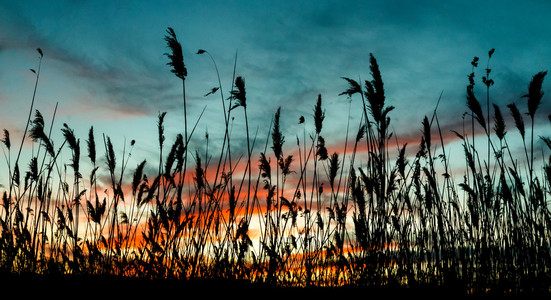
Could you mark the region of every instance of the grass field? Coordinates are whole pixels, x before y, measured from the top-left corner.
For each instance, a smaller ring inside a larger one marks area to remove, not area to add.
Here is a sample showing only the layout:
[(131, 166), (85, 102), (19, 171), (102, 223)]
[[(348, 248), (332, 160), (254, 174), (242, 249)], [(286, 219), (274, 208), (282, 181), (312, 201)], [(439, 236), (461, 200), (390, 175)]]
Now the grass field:
[[(370, 79), (363, 82), (344, 77), (342, 97), (350, 97), (362, 117), (359, 124), (348, 124), (343, 152), (333, 152), (324, 136), (323, 94), (312, 101), (312, 118), (300, 118), (297, 122), (312, 125), (313, 131), (296, 132), (296, 136), (284, 136), (279, 117), (291, 108), (280, 107), (266, 123), (258, 125), (269, 137), (260, 141), (248, 128), (246, 78), (234, 75), (231, 91), (224, 91), (221, 84), (210, 92), (220, 95), (225, 133), (219, 152), (194, 152), (189, 144), (200, 116), (187, 114), (186, 71), (181, 45), (171, 27), (166, 34), (168, 68), (182, 84), (183, 132), (173, 137), (165, 137), (164, 122), (171, 114), (160, 113), (157, 121), (158, 143), (157, 172), (147, 174), (148, 159), (130, 158), (134, 140), (124, 149), (115, 149), (108, 133), (95, 133), (93, 125), (82, 141), (66, 123), (60, 133), (52, 132), (46, 119), (34, 106), (35, 96), (30, 100), (29, 115), (21, 117), (26, 129), (17, 140), (5, 129), (2, 146), (5, 159), (0, 214), (0, 272), (8, 279), (20, 278), (40, 280), (73, 278), (77, 282), (149, 282), (190, 283), (194, 287), (222, 286), (271, 288), (281, 291), (333, 291), (340, 293), (358, 290), (383, 292), (446, 291), (468, 294), (548, 293), (551, 286), (551, 213), (547, 202), (551, 187), (551, 138), (535, 132), (536, 120), (551, 123), (549, 112), (537, 111), (543, 99), (544, 71), (534, 75), (528, 87), (518, 86), (518, 92), (525, 92), (526, 107), (500, 107), (490, 102), (493, 83), (489, 66), (477, 75), (479, 59), (475, 58), (466, 84), (465, 103), (469, 113), (456, 116), (463, 119), (463, 127), (452, 131), (465, 155), (449, 158), (438, 116), (438, 104), (431, 116), (419, 116), (421, 131), (416, 145), (402, 143), (390, 125), (394, 107), (386, 102), (382, 73), (373, 54), (370, 58)], [(232, 132), (242, 130), (246, 136), (246, 153), (232, 152)], [(244, 127), (231, 127), (234, 110), (244, 110)], [(21, 161), (26, 142), (33, 142), (31, 161)], [(39, 48), (40, 62), (34, 73), (38, 87), (43, 53)], [(70, 154), (70, 163), (59, 162), (61, 152)], [(484, 95), (475, 94), (475, 84), (484, 86)], [(523, 153), (514, 152), (512, 143), (523, 145)], [(198, 50), (198, 55), (208, 56), (216, 63), (206, 50)], [(85, 159), (92, 169), (80, 168)], [(463, 165), (452, 170), (450, 163)], [(488, 63), (494, 50), (488, 52)]]

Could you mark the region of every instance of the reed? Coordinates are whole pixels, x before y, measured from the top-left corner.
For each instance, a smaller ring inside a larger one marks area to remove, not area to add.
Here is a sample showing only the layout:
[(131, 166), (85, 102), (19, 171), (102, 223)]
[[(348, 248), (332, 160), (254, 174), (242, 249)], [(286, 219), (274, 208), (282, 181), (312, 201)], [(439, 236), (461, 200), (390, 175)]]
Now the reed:
[[(343, 77), (347, 86), (341, 94), (348, 99), (349, 112), (346, 135), (341, 152), (327, 150), (326, 117), (321, 94), (314, 100), (312, 118), (301, 117), (302, 132), (296, 132), (296, 146), (287, 143), (287, 124), (282, 122), (286, 107), (279, 107), (268, 124), (260, 124), (267, 136), (262, 149), (254, 151), (257, 135), (251, 136), (247, 109), (254, 105), (246, 91), (244, 76), (231, 75), (230, 97), (224, 98), (221, 77), (213, 57), (203, 49), (197, 54), (207, 54), (214, 64), (218, 85), (205, 95), (220, 94), (224, 116), (224, 139), (215, 164), (210, 164), (209, 135), (205, 134), (206, 153), (189, 153), (191, 138), (202, 117), (201, 112), (194, 126), (188, 126), (185, 79), (187, 75), (181, 46), (173, 29), (169, 28), (166, 37), (170, 70), (182, 81), (184, 130), (173, 137), (165, 136), (164, 123), (170, 115), (164, 112), (158, 114), (158, 166), (151, 173), (147, 163), (157, 158), (145, 158), (135, 161), (131, 154), (136, 141), (125, 142), (122, 151), (117, 151), (110, 137), (103, 133), (103, 163), (99, 163), (94, 127), (90, 127), (86, 142), (87, 157), (81, 155), (80, 140), (67, 123), (56, 136), (52, 131), (56, 111), (49, 125), (34, 105), (43, 54), (40, 50), (39, 65), (27, 123), (16, 158), (12, 160), (14, 136), (5, 129), (2, 141), (8, 181), (4, 188), (0, 213), (0, 269), (3, 274), (80, 275), (113, 276), (155, 279), (228, 279), (295, 287), (358, 286), (383, 287), (450, 287), (466, 293), (488, 293), (549, 292), (551, 260), (551, 213), (546, 201), (551, 188), (551, 157), (537, 159), (535, 123), (539, 120), (538, 110), (543, 100), (543, 82), (546, 72), (536, 73), (529, 84), (525, 109), (513, 103), (507, 105), (518, 133), (514, 135), (507, 131), (507, 120), (500, 106), (491, 102), (490, 88), (493, 84), (489, 62), (495, 50), (489, 51), (488, 62), (482, 81), (486, 88), (486, 112), (475, 94), (475, 71), (479, 58), (473, 59), (465, 96), (467, 115), (471, 117), (471, 128), (454, 131), (462, 146), (465, 171), (457, 176), (450, 167), (450, 157), (439, 120), (440, 94), (432, 115), (421, 118), (418, 146), (403, 143), (390, 125), (393, 106), (388, 104), (379, 64), (373, 55), (369, 56), (370, 79), (362, 82)], [(241, 154), (231, 148), (232, 112), (242, 107), (247, 150)], [(26, 170), (20, 169), (23, 145), (28, 136), (35, 145)], [(487, 138), (486, 155), (481, 155), (473, 140), (479, 131)], [(97, 174), (108, 174), (109, 184), (103, 187)], [(357, 111), (360, 116), (359, 124), (351, 124), (351, 114)], [(515, 153), (511, 143), (523, 145), (524, 154)], [(523, 118), (524, 111), (530, 117), (529, 136)], [(540, 136), (542, 143), (551, 150), (550, 137)], [(67, 163), (61, 159), (66, 151), (71, 160)], [(358, 132), (349, 137), (355, 125)]]

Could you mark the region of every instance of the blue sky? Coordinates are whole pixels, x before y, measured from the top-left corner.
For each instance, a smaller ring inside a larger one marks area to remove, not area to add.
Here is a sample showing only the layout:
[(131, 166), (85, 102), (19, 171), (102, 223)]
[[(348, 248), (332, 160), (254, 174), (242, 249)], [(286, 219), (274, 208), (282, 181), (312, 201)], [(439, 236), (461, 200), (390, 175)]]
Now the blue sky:
[[(207, 56), (196, 55), (197, 49), (205, 49), (214, 57), (220, 72), (225, 97), (229, 97), (234, 61), (237, 52), (236, 74), (246, 79), (248, 111), (252, 133), (258, 129), (259, 144), (263, 143), (270, 121), (278, 107), (282, 106), (282, 128), (289, 144), (294, 144), (294, 135), (303, 130), (298, 124), (299, 116), (304, 115), (311, 126), (311, 115), (318, 94), (322, 95), (326, 116), (323, 133), (329, 143), (340, 143), (348, 119), (349, 102), (345, 96), (337, 96), (348, 87), (342, 77), (369, 79), (369, 53), (377, 57), (385, 84), (387, 103), (397, 108), (390, 114), (396, 136), (420, 135), (422, 117), (431, 114), (439, 96), (443, 92), (438, 114), (442, 126), (458, 124), (465, 109), (465, 91), (473, 57), (481, 57), (476, 77), (479, 89), (489, 49), (497, 49), (490, 63), (495, 84), (491, 91), (491, 102), (498, 104), (508, 116), (505, 105), (514, 102), (525, 112), (525, 102), (521, 99), (533, 74), (551, 67), (551, 23), (549, 17), (551, 2), (542, 1), (16, 1), (7, 0), (0, 3), (0, 127), (9, 129), (15, 140), (24, 127), (35, 79), (29, 69), (37, 67), (38, 55), (35, 49), (40, 47), (44, 54), (36, 106), (49, 121), (57, 102), (58, 106), (54, 128), (61, 139), (60, 127), (66, 122), (84, 142), (90, 126), (114, 139), (116, 148), (121, 149), (124, 141), (136, 140), (136, 151), (142, 156), (157, 152), (156, 122), (158, 113), (166, 111), (167, 140), (172, 141), (175, 134), (182, 131), (182, 104), (180, 83), (167, 66), (165, 35), (167, 26), (174, 29), (184, 49), (184, 59), (188, 72), (186, 82), (189, 122), (194, 123), (202, 109), (207, 108), (196, 130), (197, 148), (203, 148), (201, 141), (208, 130), (212, 145), (221, 142), (223, 119), (219, 95), (202, 96), (218, 84), (213, 64)], [(244, 145), (243, 113), (239, 109), (232, 112), (235, 117), (232, 141), (236, 149)], [(548, 100), (549, 81), (544, 81), (545, 96), (538, 116), (545, 120), (551, 109)], [(357, 126), (360, 115), (360, 99), (353, 99), (350, 120)], [(549, 123), (542, 122), (544, 132), (549, 133)], [(513, 123), (508, 123), (508, 130), (512, 132)], [(482, 90), (477, 90), (482, 102)]]

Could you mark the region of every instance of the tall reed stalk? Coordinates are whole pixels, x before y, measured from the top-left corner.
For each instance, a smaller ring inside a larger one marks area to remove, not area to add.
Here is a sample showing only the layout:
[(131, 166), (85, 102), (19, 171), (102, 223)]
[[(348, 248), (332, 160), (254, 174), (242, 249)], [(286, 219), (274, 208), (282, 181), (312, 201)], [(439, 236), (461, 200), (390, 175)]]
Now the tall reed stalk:
[[(349, 112), (345, 137), (337, 141), (342, 150), (329, 151), (334, 143), (326, 135), (327, 120), (321, 93), (313, 104), (312, 119), (300, 115), (295, 147), (285, 142), (290, 130), (282, 114), (293, 114), (284, 107), (278, 107), (264, 130), (266, 140), (258, 157), (254, 152), (257, 135), (251, 135), (248, 115), (259, 103), (246, 101), (257, 96), (246, 92), (244, 76), (236, 76), (236, 56), (231, 81), (230, 97), (224, 98), (221, 75), (211, 54), (201, 49), (197, 54), (208, 54), (214, 64), (218, 85), (205, 95), (220, 93), (224, 118), (223, 145), (214, 153), (219, 160), (212, 165), (208, 132), (200, 143), (206, 150), (188, 155), (194, 133), (207, 106), (194, 123), (187, 127), (186, 74), (181, 46), (173, 29), (168, 28), (166, 37), (170, 70), (181, 80), (184, 105), (184, 131), (168, 138), (165, 134), (166, 111), (157, 116), (158, 145), (158, 166), (148, 168), (150, 158), (134, 160), (131, 154), (136, 141), (125, 142), (120, 154), (108, 134), (103, 133), (104, 155), (101, 164), (96, 148), (94, 127), (90, 127), (86, 142), (89, 164), (82, 164), (80, 139), (68, 124), (63, 124), (59, 137), (52, 131), (57, 105), (48, 128), (42, 113), (34, 108), (42, 56), (41, 52), (29, 113), (15, 161), (11, 161), (13, 136), (5, 129), (2, 142), (8, 174), (0, 211), (0, 270), (5, 273), (33, 273), (52, 276), (72, 274), (160, 279), (234, 279), (285, 286), (451, 287), (466, 293), (548, 291), (551, 286), (551, 214), (547, 202), (551, 186), (551, 156), (545, 162), (545, 151), (551, 150), (549, 137), (539, 136), (549, 149), (542, 150), (542, 173), (538, 172), (537, 111), (542, 104), (544, 71), (533, 76), (525, 96), (531, 131), (528, 137), (523, 117), (524, 105), (507, 104), (519, 135), (507, 134), (507, 122), (498, 103), (490, 103), (492, 48), (482, 80), (486, 87), (486, 112), (475, 93), (475, 71), (479, 58), (473, 59), (465, 96), (467, 113), (472, 125), (455, 132), (466, 169), (454, 170), (451, 163), (457, 159), (441, 122), (442, 92), (431, 115), (421, 119), (418, 145), (404, 142), (391, 127), (392, 106), (387, 101), (379, 63), (371, 53), (369, 60), (370, 79), (362, 82), (345, 77)], [(232, 129), (245, 131), (247, 153), (236, 153)], [(33, 144), (26, 170), (19, 169), (27, 136)], [(487, 140), (485, 156), (475, 142), (476, 134), (484, 134)], [(231, 112), (242, 106), (244, 122), (234, 122)], [(359, 124), (351, 124), (356, 110), (359, 117)], [(60, 147), (54, 147), (55, 138), (61, 139)], [(136, 163), (131, 175), (127, 169)], [(256, 85), (254, 77), (247, 84)], [(69, 161), (63, 162), (67, 150)]]

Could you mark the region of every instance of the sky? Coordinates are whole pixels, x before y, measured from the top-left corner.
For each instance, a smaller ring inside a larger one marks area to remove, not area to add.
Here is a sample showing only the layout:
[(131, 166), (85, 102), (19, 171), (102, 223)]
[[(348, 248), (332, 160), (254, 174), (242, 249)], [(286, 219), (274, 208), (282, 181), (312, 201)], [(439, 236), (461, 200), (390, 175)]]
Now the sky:
[[(342, 77), (370, 81), (369, 53), (376, 58), (382, 73), (388, 105), (397, 107), (390, 113), (392, 129), (397, 137), (421, 136), (423, 116), (432, 114), (439, 97), (438, 115), (442, 128), (460, 130), (463, 113), (467, 111), (465, 93), (473, 57), (481, 58), (476, 73), (478, 97), (485, 105), (481, 79), (488, 60), (488, 50), (496, 48), (489, 63), (495, 83), (491, 90), (491, 102), (498, 104), (507, 115), (505, 104), (515, 103), (526, 112), (524, 96), (533, 75), (551, 67), (551, 23), (549, 17), (551, 2), (546, 1), (172, 1), (5, 1), (0, 2), (0, 127), (10, 130), (12, 139), (20, 138), (24, 128), (36, 78), (30, 69), (37, 69), (39, 58), (36, 47), (44, 52), (35, 106), (50, 124), (56, 107), (53, 131), (58, 140), (62, 138), (61, 129), (64, 123), (73, 128), (83, 144), (92, 125), (99, 139), (101, 134), (111, 137), (119, 152), (132, 140), (136, 141), (134, 152), (135, 163), (157, 155), (157, 116), (166, 111), (165, 126), (167, 141), (171, 144), (176, 134), (183, 131), (182, 82), (169, 71), (165, 38), (167, 27), (173, 28), (182, 46), (187, 70), (186, 85), (188, 124), (198, 123), (194, 135), (196, 149), (204, 151), (205, 134), (209, 133), (209, 146), (214, 147), (222, 142), (223, 114), (220, 95), (203, 96), (219, 84), (214, 64), (207, 55), (196, 55), (199, 49), (207, 50), (213, 57), (220, 75), (224, 97), (229, 97), (235, 64), (235, 75), (246, 79), (247, 107), (251, 134), (257, 133), (259, 145), (264, 144), (273, 114), (281, 107), (281, 125), (288, 146), (294, 145), (295, 135), (303, 132), (298, 117), (304, 116), (310, 129), (316, 98), (321, 95), (326, 113), (323, 134), (328, 144), (341, 145), (348, 120), (357, 127), (361, 113), (360, 99), (338, 95), (348, 87)], [(243, 110), (233, 110), (232, 147), (246, 150)], [(546, 120), (551, 108), (548, 100), (550, 83), (548, 78), (543, 87), (546, 94), (538, 115), (541, 135), (549, 136), (551, 126)], [(509, 135), (515, 134), (509, 121)], [(258, 145), (254, 154), (258, 155), (261, 150)]]

